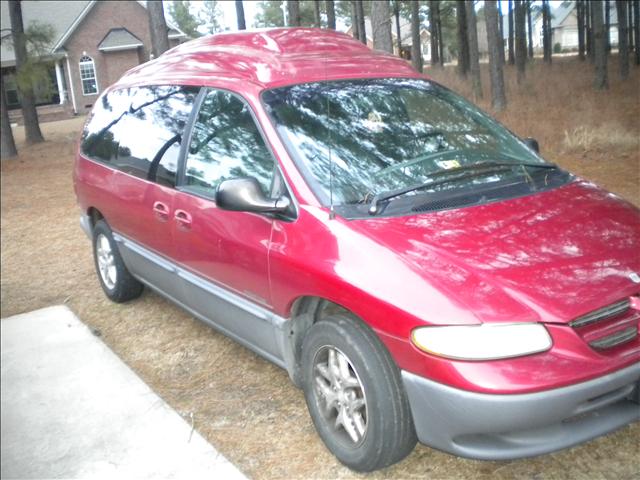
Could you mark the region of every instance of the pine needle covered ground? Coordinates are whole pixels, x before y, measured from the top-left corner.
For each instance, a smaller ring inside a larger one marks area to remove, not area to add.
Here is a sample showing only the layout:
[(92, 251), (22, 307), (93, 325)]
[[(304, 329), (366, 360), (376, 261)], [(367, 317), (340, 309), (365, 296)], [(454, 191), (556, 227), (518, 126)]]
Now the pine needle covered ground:
[[(146, 292), (140, 299), (122, 306), (109, 302), (100, 289), (92, 263), (90, 243), (80, 229), (71, 179), (71, 171), (76, 142), (83, 118), (41, 125), (48, 142), (26, 148), (18, 128), (19, 159), (1, 162), (1, 317), (65, 302), (86, 323), (102, 335), (103, 340), (155, 390), (187, 420), (193, 412), (196, 429), (252, 478), (360, 478), (342, 466), (327, 452), (313, 429), (301, 392), (290, 383), (286, 373), (199, 322), (153, 293)], [(591, 89), (592, 67), (569, 58), (555, 59), (552, 67), (536, 64), (528, 70), (526, 83), (519, 88), (515, 82), (515, 69), (509, 67), (507, 78), (509, 108), (497, 116), (518, 135), (538, 138), (544, 156), (640, 205), (640, 68), (632, 68), (630, 77), (624, 84), (617, 80), (615, 60), (610, 67), (610, 91), (597, 93)], [(508, 462), (480, 462), (464, 460), (419, 445), (404, 462), (367, 478), (496, 479), (527, 478), (628, 479), (639, 476), (640, 425), (636, 424), (582, 446), (539, 458)], [(467, 97), (470, 89), (450, 68), (426, 72)], [(484, 69), (485, 100), (479, 103), (488, 108), (488, 75)]]

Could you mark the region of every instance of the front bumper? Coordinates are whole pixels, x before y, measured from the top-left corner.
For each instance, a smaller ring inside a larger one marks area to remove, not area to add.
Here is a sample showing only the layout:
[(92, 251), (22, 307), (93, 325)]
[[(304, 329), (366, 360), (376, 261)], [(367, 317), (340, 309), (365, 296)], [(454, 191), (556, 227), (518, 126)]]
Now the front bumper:
[(640, 419), (640, 405), (630, 400), (634, 395), (636, 399), (640, 381), (640, 364), (636, 364), (597, 379), (561, 388), (528, 394), (506, 395), (480, 394), (450, 387), (404, 371), (402, 377), (409, 400), (418, 437), (421, 443), (463, 457), (486, 460), (503, 460), (540, 455), (578, 444), (615, 430)]

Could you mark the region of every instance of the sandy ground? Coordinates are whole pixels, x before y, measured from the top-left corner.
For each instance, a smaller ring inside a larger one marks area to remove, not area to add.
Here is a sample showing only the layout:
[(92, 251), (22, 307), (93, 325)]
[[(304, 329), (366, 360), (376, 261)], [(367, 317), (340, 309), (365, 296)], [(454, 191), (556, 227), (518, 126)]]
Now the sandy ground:
[[(65, 302), (86, 323), (165, 400), (186, 418), (193, 412), (196, 429), (246, 474), (255, 478), (362, 478), (341, 465), (323, 447), (307, 413), (302, 393), (291, 384), (286, 373), (199, 322), (155, 294), (146, 291), (141, 298), (126, 305), (109, 303), (99, 286), (92, 263), (90, 244), (80, 229), (71, 178), (71, 170), (76, 141), (83, 118), (42, 124), (47, 143), (30, 147), (24, 146), (21, 129), (15, 129), (21, 156), (14, 160), (1, 162), (1, 317)], [(534, 85), (531, 96), (515, 96), (511, 109), (500, 118), (520, 136), (537, 136), (548, 159), (603, 185), (640, 206), (640, 124), (639, 71), (636, 67), (628, 84), (613, 84), (611, 93), (581, 94), (583, 104), (577, 105), (569, 93), (551, 92), (543, 107), (545, 85)], [(507, 462), (484, 462), (463, 460), (420, 445), (406, 460), (384, 471), (373, 473), (367, 478), (496, 479), (527, 478), (628, 479), (640, 477), (640, 424), (636, 424), (585, 445), (538, 458)], [(583, 125), (597, 133), (614, 122), (616, 131), (631, 132), (632, 137), (624, 136), (613, 145), (601, 139), (588, 148), (566, 146), (563, 134)], [(575, 110), (565, 114), (561, 102)]]

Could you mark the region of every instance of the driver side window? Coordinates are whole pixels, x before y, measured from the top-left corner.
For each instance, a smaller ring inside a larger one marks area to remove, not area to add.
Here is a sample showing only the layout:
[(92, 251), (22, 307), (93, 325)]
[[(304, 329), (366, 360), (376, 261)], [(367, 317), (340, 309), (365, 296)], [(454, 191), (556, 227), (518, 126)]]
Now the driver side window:
[(211, 90), (206, 95), (194, 124), (190, 144), (187, 152), (184, 184), (189, 190), (213, 197), (218, 186), (223, 180), (242, 177), (253, 177), (257, 179), (265, 194), (269, 197), (274, 171), (274, 160), (255, 123), (247, 104), (232, 93), (218, 90)]

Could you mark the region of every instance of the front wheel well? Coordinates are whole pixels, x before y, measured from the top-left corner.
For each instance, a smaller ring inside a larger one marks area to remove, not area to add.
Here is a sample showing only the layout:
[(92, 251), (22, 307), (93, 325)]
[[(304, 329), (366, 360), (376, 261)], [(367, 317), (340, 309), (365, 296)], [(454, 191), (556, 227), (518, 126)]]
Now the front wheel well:
[(87, 215), (88, 215), (91, 221), (91, 225), (92, 229), (93, 229), (98, 221), (104, 219), (104, 217), (100, 211), (94, 207), (90, 207), (87, 211)]
[(290, 376), (294, 384), (300, 388), (302, 387), (302, 370), (301, 365), (302, 351), (302, 347), (306, 334), (313, 325), (324, 318), (339, 313), (346, 314), (351, 317), (356, 321), (360, 321), (358, 317), (352, 312), (341, 305), (321, 297), (309, 296), (297, 298), (292, 305), (291, 312), (291, 318), (288, 323), (288, 329), (286, 336), (285, 356)]

